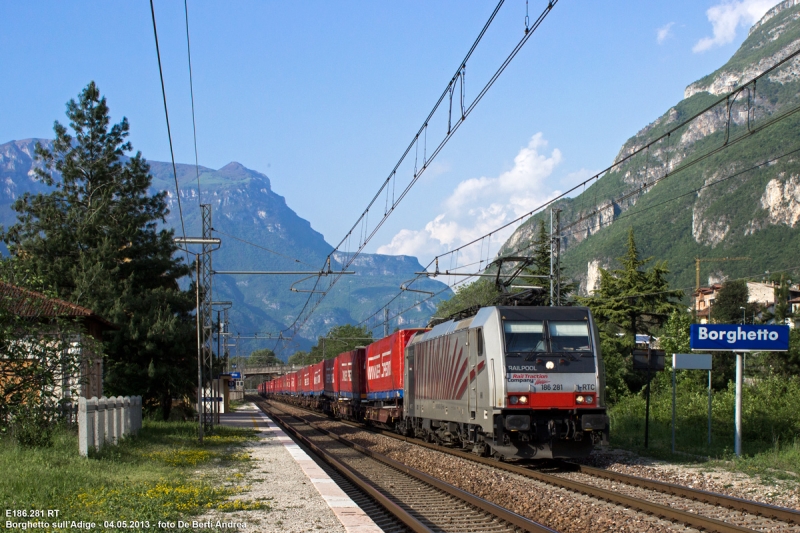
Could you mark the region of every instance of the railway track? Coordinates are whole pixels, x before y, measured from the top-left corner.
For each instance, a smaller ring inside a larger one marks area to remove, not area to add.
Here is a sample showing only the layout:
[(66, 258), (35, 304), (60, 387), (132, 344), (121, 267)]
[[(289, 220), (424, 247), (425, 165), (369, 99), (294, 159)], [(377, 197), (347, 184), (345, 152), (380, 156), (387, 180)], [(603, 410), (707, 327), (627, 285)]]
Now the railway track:
[[(763, 531), (781, 533), (800, 532), (800, 512), (794, 510), (669, 483), (662, 482), (576, 464), (564, 463), (557, 473), (543, 471), (528, 465), (504, 463), (459, 450), (426, 443), (420, 440), (401, 436), (389, 431), (371, 428), (369, 431), (394, 439), (455, 456), (491, 468), (515, 474), (547, 484), (589, 496), (688, 526), (698, 530), (725, 533)], [(336, 421), (364, 431), (363, 426), (344, 421)], [(327, 420), (317, 413), (306, 411), (316, 417)]]
[(422, 533), (438, 532), (445, 533), (516, 533), (525, 531), (535, 533), (557, 533), (553, 530), (452, 486), (444, 482), (319, 428), (305, 420), (266, 402), (258, 402), (259, 406), (288, 432), (368, 495), (412, 531)]

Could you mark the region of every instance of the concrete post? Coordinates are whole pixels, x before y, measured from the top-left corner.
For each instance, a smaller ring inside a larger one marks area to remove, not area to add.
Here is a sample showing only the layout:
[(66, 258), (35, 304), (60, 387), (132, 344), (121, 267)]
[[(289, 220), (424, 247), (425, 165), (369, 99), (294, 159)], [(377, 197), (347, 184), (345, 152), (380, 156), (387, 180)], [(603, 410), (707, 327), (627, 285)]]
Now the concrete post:
[(125, 418), (124, 399), (121, 395), (116, 398), (116, 430), (117, 442), (126, 434), (124, 432)]
[(127, 396), (122, 398), (122, 424), (121, 435), (126, 436), (131, 434), (131, 398)]
[(94, 445), (94, 422), (96, 407), (96, 402), (94, 399), (87, 401), (86, 398), (79, 398), (78, 415), (79, 437), (79, 454), (84, 457), (88, 456), (89, 447)]
[(116, 433), (117, 425), (116, 414), (117, 416), (116, 403), (116, 398), (112, 397), (110, 398), (105, 398), (107, 408), (106, 429), (106, 442), (117, 443), (117, 437)]
[(105, 437), (106, 405), (106, 401), (93, 396), (92, 401), (96, 403), (95, 418), (95, 422), (94, 427), (95, 431), (94, 436), (94, 446), (96, 451), (99, 451), (104, 443)]

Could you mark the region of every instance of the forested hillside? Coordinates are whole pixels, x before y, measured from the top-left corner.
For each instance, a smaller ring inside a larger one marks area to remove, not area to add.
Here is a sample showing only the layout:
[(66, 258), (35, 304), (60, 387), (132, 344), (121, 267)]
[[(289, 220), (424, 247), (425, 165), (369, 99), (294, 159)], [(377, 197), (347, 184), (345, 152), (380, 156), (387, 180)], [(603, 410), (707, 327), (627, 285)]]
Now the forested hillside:
[[(724, 277), (757, 276), (797, 266), (797, 252), (800, 248), (800, 151), (800, 115), (795, 114), (800, 104), (800, 59), (794, 55), (800, 48), (800, 8), (791, 1), (777, 5), (754, 27), (741, 47), (723, 67), (686, 87), (685, 98), (627, 140), (609, 170), (577, 196), (559, 201), (555, 206), (561, 210), (563, 263), (571, 278), (580, 282), (581, 293), (596, 288), (598, 268), (616, 266), (615, 259), (623, 254), (629, 228), (634, 227), (642, 255), (668, 261), (670, 285), (689, 289), (695, 284), (695, 258), (747, 256), (750, 260), (704, 264), (701, 283)], [(549, 218), (549, 212), (537, 215), (518, 228), (499, 253), (510, 254), (529, 245), (538, 219)], [(768, 74), (757, 77), (777, 64)]]

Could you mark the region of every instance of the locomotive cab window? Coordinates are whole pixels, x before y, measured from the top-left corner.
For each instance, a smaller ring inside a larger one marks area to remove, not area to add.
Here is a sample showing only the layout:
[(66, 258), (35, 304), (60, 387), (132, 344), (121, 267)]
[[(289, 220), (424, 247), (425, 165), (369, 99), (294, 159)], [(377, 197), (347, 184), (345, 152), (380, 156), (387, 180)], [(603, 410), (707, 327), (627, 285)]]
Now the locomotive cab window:
[(505, 344), (507, 353), (547, 352), (544, 326), (542, 321), (504, 321)]
[(584, 322), (575, 322), (551, 321), (548, 323), (549, 329), (551, 346), (552, 352), (577, 351), (590, 351), (590, 339), (589, 335), (588, 324)]

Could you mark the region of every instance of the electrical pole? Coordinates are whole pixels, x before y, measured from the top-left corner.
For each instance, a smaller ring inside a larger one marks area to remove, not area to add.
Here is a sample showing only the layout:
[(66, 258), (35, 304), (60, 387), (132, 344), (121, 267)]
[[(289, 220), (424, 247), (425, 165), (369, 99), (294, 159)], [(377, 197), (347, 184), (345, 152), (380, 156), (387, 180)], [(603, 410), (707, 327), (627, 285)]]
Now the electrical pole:
[[(203, 252), (200, 257), (201, 263), (201, 275), (200, 286), (202, 291), (201, 310), (203, 365), (206, 375), (206, 380), (209, 386), (209, 393), (211, 393), (211, 386), (213, 378), (213, 366), (212, 333), (213, 324), (212, 311), (212, 262), (211, 257), (212, 245), (203, 243)], [(201, 204), (202, 232), (203, 239), (211, 239), (211, 204)], [(213, 404), (211, 410), (203, 408), (204, 424), (207, 431), (213, 431)]]
[(555, 256), (556, 260), (555, 267), (555, 283), (556, 305), (561, 306), (560, 285), (560, 256), (561, 238), (560, 215), (560, 209), (556, 211), (556, 226), (555, 249)]
[(388, 333), (389, 327), (388, 308), (384, 308), (384, 338), (388, 337), (389, 333), (389, 331)]
[(549, 272), (550, 284), (550, 289), (549, 296), (550, 306), (554, 306), (554, 261), (553, 232), (553, 210), (551, 207), (550, 216), (550, 268)]

